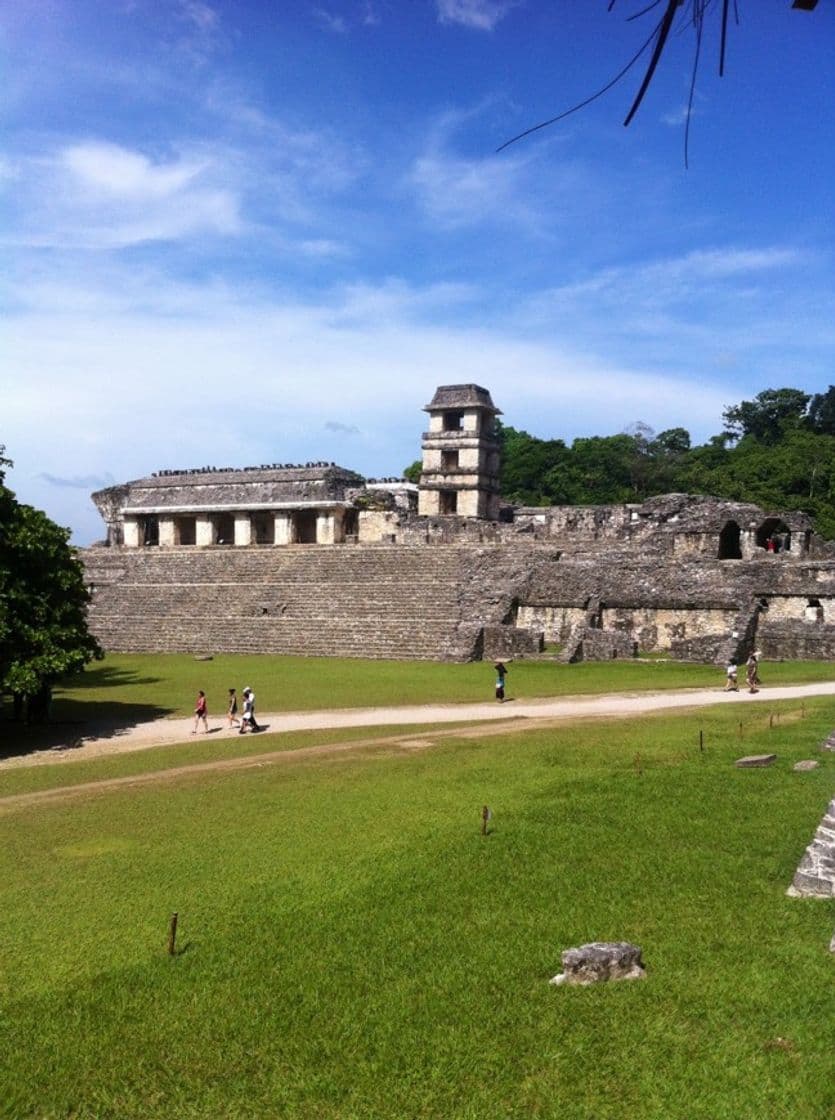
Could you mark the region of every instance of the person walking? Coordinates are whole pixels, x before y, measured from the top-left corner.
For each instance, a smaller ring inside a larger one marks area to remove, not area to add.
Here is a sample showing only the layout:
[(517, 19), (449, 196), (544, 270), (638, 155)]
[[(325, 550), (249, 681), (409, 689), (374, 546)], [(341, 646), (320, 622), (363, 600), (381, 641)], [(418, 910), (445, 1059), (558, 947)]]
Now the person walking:
[(505, 684), (508, 670), (502, 662), (497, 662), (494, 667), (496, 672), (495, 695), (498, 702), (505, 702)]
[(735, 661), (731, 661), (728, 665), (726, 671), (726, 683), (724, 691), (739, 691), (738, 678), (738, 667)]
[(227, 712), (228, 726), (230, 729), (234, 726), (240, 726), (240, 721), (237, 717), (238, 705), (236, 689), (231, 687), (228, 691), (229, 694)]
[(746, 663), (746, 682), (749, 693), (754, 693), (758, 692), (760, 683), (758, 668), (758, 657), (756, 652), (752, 652)]
[(247, 728), (252, 732), (257, 732), (261, 730), (255, 719), (255, 695), (249, 687), (245, 687), (243, 691), (244, 704), (242, 717), (239, 730), (239, 734), (243, 734)]
[(196, 734), (201, 720), (204, 726), (204, 733), (208, 733), (207, 710), (207, 702), (205, 692), (199, 689), (196, 705), (194, 712), (195, 716), (195, 724), (191, 734)]

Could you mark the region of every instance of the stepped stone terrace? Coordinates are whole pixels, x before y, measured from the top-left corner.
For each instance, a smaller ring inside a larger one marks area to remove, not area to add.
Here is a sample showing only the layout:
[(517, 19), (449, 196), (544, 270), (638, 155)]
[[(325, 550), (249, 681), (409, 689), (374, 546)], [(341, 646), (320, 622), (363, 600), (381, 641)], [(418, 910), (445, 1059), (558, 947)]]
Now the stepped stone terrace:
[(391, 479), (374, 481), (331, 463), (165, 471), (93, 494), (107, 527), (105, 546), (86, 549), (83, 559), (92, 596), (90, 625), (106, 649), (298, 653), (455, 660), (536, 654), (552, 643), (566, 660), (631, 656), (641, 651), (706, 662), (745, 657), (756, 647), (768, 657), (835, 658), (835, 551), (802, 512), (764, 510), (752, 504), (675, 493), (633, 504), (592, 507), (521, 508), (501, 502), (494, 405), (487, 390), (475, 385), (441, 386), (428, 406), (420, 484)]

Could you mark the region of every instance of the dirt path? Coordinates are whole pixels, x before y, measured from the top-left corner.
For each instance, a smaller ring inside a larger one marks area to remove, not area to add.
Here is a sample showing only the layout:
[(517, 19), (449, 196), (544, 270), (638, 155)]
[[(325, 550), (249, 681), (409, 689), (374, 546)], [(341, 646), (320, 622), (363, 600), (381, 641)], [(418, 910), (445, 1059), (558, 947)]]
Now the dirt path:
[[(458, 723), (471, 725), (462, 730), (427, 733), (422, 737), (399, 734), (287, 751), (275, 751), (255, 756), (227, 758), (124, 778), (111, 779), (0, 799), (0, 805), (20, 804), (127, 785), (135, 785), (215, 770), (247, 768), (323, 754), (394, 744), (411, 750), (426, 744), (423, 740), (454, 734), (472, 735), (473, 725), (479, 725), (479, 733), (500, 733), (515, 726), (552, 726), (580, 719), (622, 718), (651, 712), (698, 707), (715, 704), (749, 705), (835, 694), (835, 681), (773, 688), (755, 694), (718, 692), (714, 689), (695, 689), (654, 693), (612, 694), (575, 697), (510, 701), (504, 704), (491, 703), (439, 705), (264, 714), (259, 716), (263, 728), (271, 733), (308, 730)], [(90, 727), (86, 735), (62, 748), (39, 751), (1, 761), (0, 770), (20, 767), (94, 759), (192, 740), (192, 719), (157, 720), (129, 728), (101, 725)], [(231, 739), (238, 731), (227, 729), (221, 720), (209, 725), (211, 735)]]

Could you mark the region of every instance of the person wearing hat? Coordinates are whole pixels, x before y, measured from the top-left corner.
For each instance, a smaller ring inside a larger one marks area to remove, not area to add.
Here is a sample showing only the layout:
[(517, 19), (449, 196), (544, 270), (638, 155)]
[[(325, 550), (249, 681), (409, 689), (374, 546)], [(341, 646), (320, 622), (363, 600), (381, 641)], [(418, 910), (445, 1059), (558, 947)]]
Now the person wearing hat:
[(239, 734), (243, 734), (248, 725), (251, 732), (257, 732), (261, 730), (255, 719), (255, 694), (248, 686), (243, 689), (244, 702), (243, 713), (241, 723), (239, 730)]

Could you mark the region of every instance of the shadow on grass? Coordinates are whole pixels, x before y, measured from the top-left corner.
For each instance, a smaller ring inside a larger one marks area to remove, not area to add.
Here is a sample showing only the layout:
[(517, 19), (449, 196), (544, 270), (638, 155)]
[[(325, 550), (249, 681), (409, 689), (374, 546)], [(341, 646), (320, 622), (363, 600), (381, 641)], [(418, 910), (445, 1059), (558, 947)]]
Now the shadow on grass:
[(43, 750), (70, 751), (82, 746), (86, 738), (116, 738), (140, 724), (172, 715), (173, 709), (155, 705), (108, 702), (92, 702), (64, 699), (55, 702), (52, 717), (48, 723), (28, 726), (12, 720), (10, 705), (3, 710), (2, 735), (0, 742), (0, 760), (16, 757)]
[(104, 688), (113, 686), (136, 685), (145, 685), (158, 683), (163, 678), (145, 675), (141, 676), (134, 670), (94, 663), (86, 667), (82, 672), (69, 677), (63, 678), (56, 688), (56, 692), (72, 689), (73, 691), (94, 688)]

